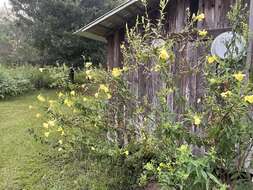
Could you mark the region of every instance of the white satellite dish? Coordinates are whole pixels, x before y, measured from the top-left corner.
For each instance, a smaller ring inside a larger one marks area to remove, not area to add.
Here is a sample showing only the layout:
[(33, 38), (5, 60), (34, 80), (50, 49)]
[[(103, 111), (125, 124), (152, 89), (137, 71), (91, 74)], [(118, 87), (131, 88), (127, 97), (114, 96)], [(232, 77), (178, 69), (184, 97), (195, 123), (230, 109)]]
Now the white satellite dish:
[[(211, 54), (220, 58), (221, 59), (231, 58), (237, 60), (241, 59), (242, 57), (245, 53), (246, 46), (246, 42), (244, 38), (241, 36), (235, 33), (231, 32), (225, 32), (216, 37), (212, 44), (211, 49)], [(234, 45), (231, 43), (234, 38)], [(232, 46), (230, 47), (229, 47), (230, 45)]]

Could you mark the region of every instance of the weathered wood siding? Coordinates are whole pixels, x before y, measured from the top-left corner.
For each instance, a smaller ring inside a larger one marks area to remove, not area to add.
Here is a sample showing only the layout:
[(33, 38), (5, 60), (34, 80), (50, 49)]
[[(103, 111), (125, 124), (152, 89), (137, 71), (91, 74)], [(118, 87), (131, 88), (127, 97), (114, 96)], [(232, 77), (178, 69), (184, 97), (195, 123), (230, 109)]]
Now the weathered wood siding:
[[(229, 22), (227, 18), (227, 14), (236, 0), (171, 0), (166, 9), (166, 29), (168, 33), (173, 33), (180, 32), (185, 26), (187, 19), (186, 9), (192, 7), (198, 8), (194, 11), (205, 14), (205, 20), (197, 25), (198, 28), (203, 28), (207, 29), (216, 36), (221, 33), (229, 29)], [(202, 98), (204, 93), (202, 89), (204, 81), (201, 72), (203, 66), (199, 58), (204, 53), (209, 53), (210, 50), (203, 49), (203, 47), (196, 48), (193, 42), (185, 42), (183, 50), (181, 47), (175, 50), (176, 58), (175, 63), (168, 63), (168, 70), (173, 73), (177, 82), (180, 94), (184, 97), (191, 106), (197, 107), (197, 100)], [(164, 84), (159, 80), (159, 76), (155, 73), (148, 75), (144, 73), (141, 67), (137, 72), (131, 73), (129, 79), (132, 84), (132, 89), (138, 97), (147, 96), (149, 103), (156, 105), (157, 103), (156, 93), (159, 89), (164, 87)], [(124, 33), (123, 30), (117, 31), (112, 35), (108, 37), (108, 68), (119, 67), (121, 66), (120, 44), (124, 39)], [(178, 101), (174, 99), (175, 95), (171, 95), (167, 98), (169, 108), (176, 113), (181, 112), (185, 109), (181, 106), (178, 106)], [(155, 19), (157, 13), (152, 13)], [(152, 12), (155, 12), (157, 8), (153, 8)], [(245, 2), (249, 2), (249, 0), (245, 0)], [(193, 7), (191, 3), (195, 3)], [(196, 2), (198, 2), (197, 7)]]

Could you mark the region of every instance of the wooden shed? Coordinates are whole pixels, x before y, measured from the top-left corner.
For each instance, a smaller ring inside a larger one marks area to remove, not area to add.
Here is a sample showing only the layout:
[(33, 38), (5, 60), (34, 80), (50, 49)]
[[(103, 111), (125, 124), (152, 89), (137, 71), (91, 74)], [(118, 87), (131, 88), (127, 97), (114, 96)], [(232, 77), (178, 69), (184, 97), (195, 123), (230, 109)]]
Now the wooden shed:
[[(125, 40), (125, 29), (126, 23), (130, 26), (135, 23), (137, 15), (144, 15), (145, 9), (141, 1), (142, 0), (129, 0), (124, 3), (75, 32), (75, 33), (84, 37), (100, 41), (107, 44), (107, 67), (109, 70), (115, 67), (120, 67), (122, 58), (120, 47), (121, 43)], [(165, 10), (166, 14), (165, 28), (168, 34), (179, 33), (185, 26), (187, 15), (186, 9), (189, 9), (190, 14), (205, 13), (205, 20), (196, 24), (199, 29), (206, 29), (211, 36), (215, 37), (223, 32), (232, 30), (226, 15), (237, 0), (170, 0)], [(180, 94), (185, 97), (187, 101), (194, 105), (197, 104), (197, 100), (204, 95), (201, 91), (203, 84), (202, 76), (201, 73), (193, 73), (179, 74), (178, 70), (179, 65), (187, 70), (190, 68), (199, 67), (198, 59), (199, 55), (203, 49), (195, 47), (194, 42), (189, 42), (181, 52), (176, 52), (176, 64), (170, 69), (178, 79), (178, 86), (180, 90)], [(151, 76), (144, 76), (142, 72), (138, 72), (130, 79), (136, 95), (140, 97), (147, 96), (150, 103), (156, 104), (156, 92), (162, 85), (155, 74)], [(148, 0), (148, 14), (155, 19), (159, 11), (159, 4), (160, 0)], [(173, 96), (169, 96), (167, 101), (171, 111), (179, 112), (183, 108), (178, 107), (173, 99)], [(243, 3), (249, 3), (251, 0), (244, 0)]]
[[(74, 33), (84, 37), (95, 40), (100, 41), (107, 44), (108, 49), (107, 60), (107, 64), (108, 68), (120, 66), (120, 44), (124, 39), (125, 29), (126, 23), (131, 26), (135, 21), (136, 15), (142, 15), (145, 10), (141, 1), (142, 0), (129, 0), (95, 20)], [(204, 28), (208, 30), (211, 35), (215, 36), (225, 31), (231, 30), (227, 17), (227, 14), (231, 7), (237, 0), (170, 0), (166, 9), (166, 13), (167, 17), (166, 22), (167, 33), (173, 33), (181, 31), (184, 27), (186, 18), (186, 9), (189, 7), (191, 14), (204, 13), (206, 16), (205, 21), (198, 24), (198, 28)], [(149, 14), (156, 15), (156, 12), (159, 11), (159, 0), (149, 0), (148, 3), (149, 6), (148, 9)], [(246, 3), (251, 1), (249, 0), (244, 0)]]

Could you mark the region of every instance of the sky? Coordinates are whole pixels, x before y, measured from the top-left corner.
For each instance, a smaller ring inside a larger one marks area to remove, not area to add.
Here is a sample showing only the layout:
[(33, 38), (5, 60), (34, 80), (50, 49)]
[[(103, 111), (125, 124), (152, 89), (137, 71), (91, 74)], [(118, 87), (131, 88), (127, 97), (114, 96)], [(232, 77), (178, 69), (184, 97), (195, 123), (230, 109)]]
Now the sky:
[(4, 5), (5, 2), (8, 6), (8, 0), (0, 0), (0, 7), (3, 7)]

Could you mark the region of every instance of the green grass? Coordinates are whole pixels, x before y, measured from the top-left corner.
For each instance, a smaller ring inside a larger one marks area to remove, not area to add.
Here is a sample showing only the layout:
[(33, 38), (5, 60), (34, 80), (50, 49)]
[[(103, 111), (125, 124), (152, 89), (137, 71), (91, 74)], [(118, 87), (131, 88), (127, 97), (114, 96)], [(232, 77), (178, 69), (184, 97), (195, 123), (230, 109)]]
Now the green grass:
[[(47, 172), (42, 171), (50, 171), (50, 167), (42, 159), (39, 153), (46, 150), (45, 146), (35, 141), (33, 137), (28, 132), (28, 128), (40, 127), (42, 121), (38, 120), (35, 116), (38, 111), (38, 103), (35, 97), (40, 93), (53, 98), (55, 91), (43, 91), (41, 92), (35, 92), (29, 95), (4, 101), (0, 101), (0, 190), (43, 189), (42, 183), (41, 183)], [(34, 106), (30, 111), (29, 105)]]

